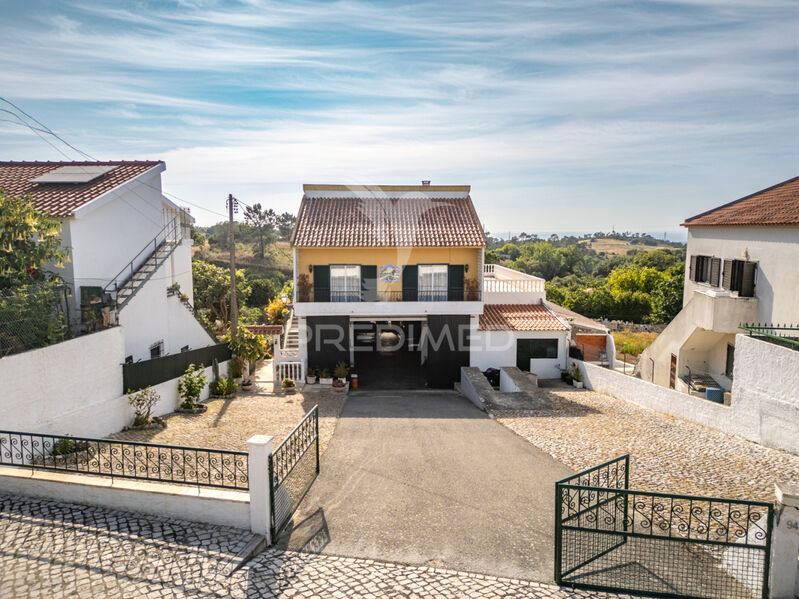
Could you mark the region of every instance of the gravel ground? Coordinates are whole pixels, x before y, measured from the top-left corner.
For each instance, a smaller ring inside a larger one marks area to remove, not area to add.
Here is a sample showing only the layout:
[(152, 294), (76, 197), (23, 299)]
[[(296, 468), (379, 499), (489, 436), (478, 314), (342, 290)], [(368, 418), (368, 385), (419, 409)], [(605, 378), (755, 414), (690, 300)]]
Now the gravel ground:
[(277, 446), (294, 428), (314, 405), (319, 405), (320, 453), (324, 451), (331, 439), (339, 416), (346, 400), (346, 393), (335, 392), (331, 389), (317, 390), (305, 394), (298, 392), (292, 395), (271, 392), (272, 384), (261, 377), (266, 375), (267, 368), (261, 368), (256, 375), (256, 381), (250, 390), (240, 392), (234, 400), (212, 399), (206, 402), (207, 412), (195, 415), (175, 413), (164, 416), (168, 427), (162, 430), (124, 431), (110, 436), (111, 438), (162, 444), (212, 448), (243, 451), (247, 450), (246, 440), (256, 434), (265, 434), (274, 436), (273, 447)]
[(577, 470), (583, 470), (626, 453), (631, 455), (631, 489), (770, 501), (774, 501), (774, 484), (780, 481), (799, 480), (799, 456), (762, 446), (752, 442), (644, 408), (623, 400), (588, 390), (578, 390), (565, 386), (540, 389), (536, 393), (546, 395), (553, 403), (553, 409), (534, 411), (494, 411), (498, 421), (563, 463)]

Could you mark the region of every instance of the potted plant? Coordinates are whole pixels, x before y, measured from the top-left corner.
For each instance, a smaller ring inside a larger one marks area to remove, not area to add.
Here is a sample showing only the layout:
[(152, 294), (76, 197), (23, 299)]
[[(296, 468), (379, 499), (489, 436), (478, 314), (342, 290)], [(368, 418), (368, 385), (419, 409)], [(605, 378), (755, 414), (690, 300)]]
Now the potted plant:
[(567, 384), (572, 386), (573, 380), (573, 379), (571, 371), (568, 368), (561, 371), (561, 380)]
[(173, 284), (168, 287), (167, 288), (167, 296), (177, 295), (180, 291), (180, 285), (178, 282), (174, 282)]
[(317, 381), (317, 376), (316, 372), (313, 368), (309, 367), (307, 372), (306, 379), (306, 383), (309, 384), (315, 384)]
[(333, 388), (338, 391), (346, 389), (347, 385), (345, 380), (349, 372), (349, 369), (346, 363), (341, 361), (336, 364), (333, 372), (335, 379), (332, 383)]
[(572, 375), (572, 378), (574, 387), (579, 389), (583, 388), (583, 380), (582, 373), (578, 367), (575, 364)]
[(182, 402), (178, 410), (179, 412), (196, 414), (207, 411), (207, 406), (199, 404), (201, 394), (206, 384), (206, 375), (202, 364), (198, 367), (193, 364), (190, 364), (184, 374), (180, 378), (178, 382), (178, 389)]
[(288, 377), (283, 380), (281, 385), (282, 391), (286, 394), (294, 394), (296, 391), (296, 385), (295, 381)]
[(333, 379), (330, 370), (326, 368), (321, 370), (319, 377), (319, 383), (322, 385), (332, 385)]
[(297, 294), (299, 302), (309, 302), (311, 297), (312, 289), (312, 284), (307, 273), (300, 273), (297, 278)]
[(134, 422), (131, 428), (137, 430), (163, 428), (166, 426), (165, 421), (157, 417), (151, 418), (151, 409), (161, 400), (160, 396), (150, 385), (134, 393), (129, 390), (129, 404), (134, 408)]

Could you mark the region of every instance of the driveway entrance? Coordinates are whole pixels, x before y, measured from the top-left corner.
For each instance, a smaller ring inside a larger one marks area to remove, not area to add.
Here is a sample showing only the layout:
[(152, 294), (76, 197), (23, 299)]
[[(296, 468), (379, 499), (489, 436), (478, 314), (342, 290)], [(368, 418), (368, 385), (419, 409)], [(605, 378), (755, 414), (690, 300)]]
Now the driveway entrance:
[(321, 472), (280, 543), (292, 549), (478, 572), (547, 582), (553, 579), (554, 482), (573, 472), (481, 412), (458, 393), (444, 391), (370, 392), (366, 390), (350, 393), (333, 438), (322, 459)]

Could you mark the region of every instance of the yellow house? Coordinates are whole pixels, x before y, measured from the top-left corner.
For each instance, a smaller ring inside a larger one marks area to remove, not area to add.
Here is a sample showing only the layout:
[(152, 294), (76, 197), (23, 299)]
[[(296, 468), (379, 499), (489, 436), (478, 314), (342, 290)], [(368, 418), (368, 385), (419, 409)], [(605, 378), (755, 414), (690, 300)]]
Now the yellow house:
[[(294, 255), (295, 286), (294, 311), (299, 320), (301, 357), (311, 368), (331, 370), (341, 360), (354, 368), (363, 384), (388, 374), (409, 386), (451, 387), (459, 377), (460, 367), (469, 365), (468, 337), (473, 318), (482, 313), (481, 290), (485, 241), (481, 225), (471, 200), (469, 186), (434, 186), (427, 184), (412, 186), (305, 185), (296, 226), (291, 239)], [(437, 339), (445, 337), (432, 352), (426, 338)]]
[[(499, 266), (484, 264), (485, 236), (470, 196), (470, 186), (433, 186), (427, 183), (409, 186), (306, 185), (291, 240), (294, 264), (294, 317), (298, 323), (299, 359), (304, 367), (330, 371), (341, 361), (357, 374), (361, 386), (391, 388), (425, 387), (450, 388), (460, 379), (461, 366), (477, 366), (482, 369), (515, 365), (547, 377), (558, 376), (566, 361), (568, 325), (556, 317), (545, 304), (544, 280)], [(490, 311), (484, 312), (484, 304), (490, 304)]]

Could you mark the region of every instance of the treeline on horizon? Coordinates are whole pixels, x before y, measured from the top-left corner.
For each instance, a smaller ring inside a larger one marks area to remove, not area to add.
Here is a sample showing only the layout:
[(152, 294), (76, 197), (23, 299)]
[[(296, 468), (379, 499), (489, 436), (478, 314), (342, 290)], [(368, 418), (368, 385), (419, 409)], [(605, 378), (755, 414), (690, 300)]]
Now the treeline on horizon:
[[(683, 243), (657, 239), (647, 234), (614, 232), (562, 237), (553, 235), (545, 239), (523, 233), (508, 240), (487, 236), (486, 263), (500, 264), (518, 271), (545, 278), (548, 300), (591, 318), (602, 318), (640, 323), (669, 323), (681, 309), (684, 278), (685, 247)], [(615, 240), (621, 242), (622, 253), (598, 251), (591, 247), (592, 243), (601, 240)]]

